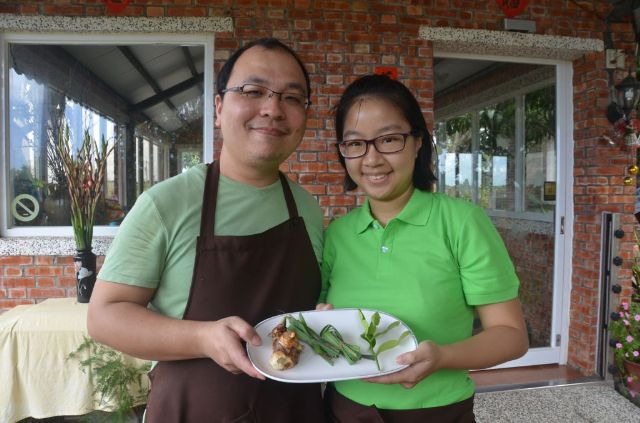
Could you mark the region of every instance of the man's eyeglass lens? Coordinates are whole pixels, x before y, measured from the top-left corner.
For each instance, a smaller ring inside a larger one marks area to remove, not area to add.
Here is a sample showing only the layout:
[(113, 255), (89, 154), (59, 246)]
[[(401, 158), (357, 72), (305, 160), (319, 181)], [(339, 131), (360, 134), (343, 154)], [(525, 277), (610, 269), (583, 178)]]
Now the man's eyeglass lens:
[(406, 138), (411, 134), (387, 134), (368, 140), (361, 139), (347, 140), (343, 141), (338, 144), (340, 152), (345, 158), (356, 158), (366, 155), (369, 145), (373, 144), (374, 148), (380, 153), (384, 154), (395, 153), (404, 149), (406, 141)]
[(310, 104), (310, 102), (304, 94), (289, 92), (278, 92), (259, 85), (249, 84), (244, 84), (246, 85), (235, 87), (229, 87), (222, 91), (223, 93), (232, 92), (240, 93), (246, 99), (258, 101), (266, 101), (275, 95), (283, 105), (298, 108), (306, 109)]

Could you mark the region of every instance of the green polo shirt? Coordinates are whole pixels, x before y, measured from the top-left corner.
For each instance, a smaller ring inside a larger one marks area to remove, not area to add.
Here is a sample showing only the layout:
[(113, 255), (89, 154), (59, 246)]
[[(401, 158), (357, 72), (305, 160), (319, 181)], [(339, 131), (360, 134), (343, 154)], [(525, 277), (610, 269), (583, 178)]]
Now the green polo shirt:
[[(357, 307), (381, 310), (396, 316), (410, 326), (419, 341), (431, 340), (439, 344), (455, 343), (471, 336), (474, 316), (473, 306), (507, 301), (517, 297), (519, 282), (503, 242), (493, 225), (483, 210), (474, 204), (438, 193), (431, 193), (415, 190), (410, 200), (400, 214), (383, 227), (371, 215), (368, 203), (332, 223), (326, 231), (322, 270), (324, 287), (321, 301), (325, 300), (336, 308)], [(433, 374), (408, 391), (400, 385), (374, 384), (356, 380), (335, 383), (336, 389), (351, 400), (385, 409), (414, 409), (447, 405), (467, 399), (474, 393), (474, 385), (466, 370), (443, 369)]]

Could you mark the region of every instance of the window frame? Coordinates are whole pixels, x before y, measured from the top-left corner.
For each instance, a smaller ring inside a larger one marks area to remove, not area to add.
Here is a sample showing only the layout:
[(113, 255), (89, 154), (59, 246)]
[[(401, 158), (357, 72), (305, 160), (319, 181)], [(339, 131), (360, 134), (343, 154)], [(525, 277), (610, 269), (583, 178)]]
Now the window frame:
[[(516, 89), (502, 95), (496, 96), (484, 101), (476, 103), (469, 107), (463, 108), (453, 113), (440, 115), (435, 122), (436, 126), (441, 122), (445, 122), (450, 119), (469, 113), (471, 114), (472, 124), (473, 132), (472, 130), (473, 147), (472, 156), (476, 156), (478, 152), (477, 147), (477, 136), (478, 114), (481, 109), (509, 100), (513, 99), (516, 107), (515, 136), (514, 140), (518, 145), (523, 143), (524, 98), (527, 94), (546, 87), (554, 86), (557, 94), (557, 78), (555, 74), (553, 79), (548, 79), (542, 80), (522, 88)], [(517, 189), (514, 207), (516, 207), (516, 211), (494, 209), (488, 208), (484, 210), (490, 217), (497, 217), (516, 218), (535, 221), (549, 222), (553, 222), (555, 213), (550, 213), (528, 212), (518, 211), (518, 202), (522, 203), (524, 199), (523, 193), (521, 189)], [(474, 184), (472, 188), (472, 198), (474, 203), (478, 202), (477, 188)], [(517, 176), (521, 184), (524, 180), (524, 174), (521, 168)], [(517, 156), (516, 161), (516, 167), (522, 167), (521, 158)], [(557, 65), (554, 63), (544, 63), (543, 61), (542, 65)], [(556, 143), (559, 135), (556, 133)], [(474, 163), (478, 158), (474, 157)], [(556, 120), (559, 118), (556, 113)], [(558, 125), (556, 121), (556, 131)]]
[[(214, 76), (214, 34), (209, 32), (193, 33), (150, 33), (134, 32), (111, 34), (88, 32), (52, 33), (27, 33), (8, 32), (0, 34), (0, 100), (3, 111), (0, 115), (0, 153), (0, 237), (73, 237), (72, 226), (24, 226), (9, 228), (8, 221), (10, 214), (10, 203), (8, 186), (9, 178), (8, 156), (10, 148), (8, 117), (9, 103), (9, 57), (8, 44), (13, 43), (24, 43), (54, 45), (65, 44), (91, 45), (134, 44), (195, 44), (203, 46), (205, 57), (204, 69), (203, 152), (204, 162), (213, 160), (214, 118), (213, 84)], [(94, 226), (94, 236), (115, 236), (119, 227), (107, 226)]]

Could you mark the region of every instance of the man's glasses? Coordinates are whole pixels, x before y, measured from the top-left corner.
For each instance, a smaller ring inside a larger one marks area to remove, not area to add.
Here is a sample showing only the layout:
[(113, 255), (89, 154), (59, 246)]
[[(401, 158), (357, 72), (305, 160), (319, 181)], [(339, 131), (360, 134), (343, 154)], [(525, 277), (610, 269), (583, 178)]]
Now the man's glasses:
[(345, 140), (339, 143), (338, 144), (339, 150), (343, 157), (348, 159), (360, 157), (366, 155), (370, 144), (373, 144), (374, 148), (380, 153), (385, 154), (395, 153), (403, 150), (405, 146), (407, 137), (411, 135), (407, 133), (399, 133), (397, 134), (387, 134), (369, 140), (361, 139)]
[(291, 92), (278, 92), (263, 86), (252, 84), (245, 84), (241, 86), (231, 87), (222, 90), (222, 93), (233, 92), (240, 93), (242, 97), (252, 101), (258, 102), (265, 101), (276, 95), (279, 101), (286, 107), (297, 108), (305, 110), (310, 106), (311, 102), (304, 94)]

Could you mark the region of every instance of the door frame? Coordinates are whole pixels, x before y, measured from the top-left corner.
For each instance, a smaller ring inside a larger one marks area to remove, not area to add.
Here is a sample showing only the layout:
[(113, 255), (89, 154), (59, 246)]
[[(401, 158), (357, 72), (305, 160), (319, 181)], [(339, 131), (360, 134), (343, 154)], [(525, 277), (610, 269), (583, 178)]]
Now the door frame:
[(505, 368), (547, 364), (566, 364), (568, 357), (568, 346), (571, 284), (572, 277), (573, 227), (574, 216), (573, 211), (573, 171), (574, 165), (573, 154), (574, 150), (573, 129), (573, 67), (571, 61), (546, 59), (456, 53), (434, 50), (434, 57), (540, 64), (555, 66), (556, 90), (556, 167), (557, 171), (556, 200), (554, 222), (554, 280), (550, 346), (546, 347), (531, 349), (522, 357), (499, 365), (493, 368)]

